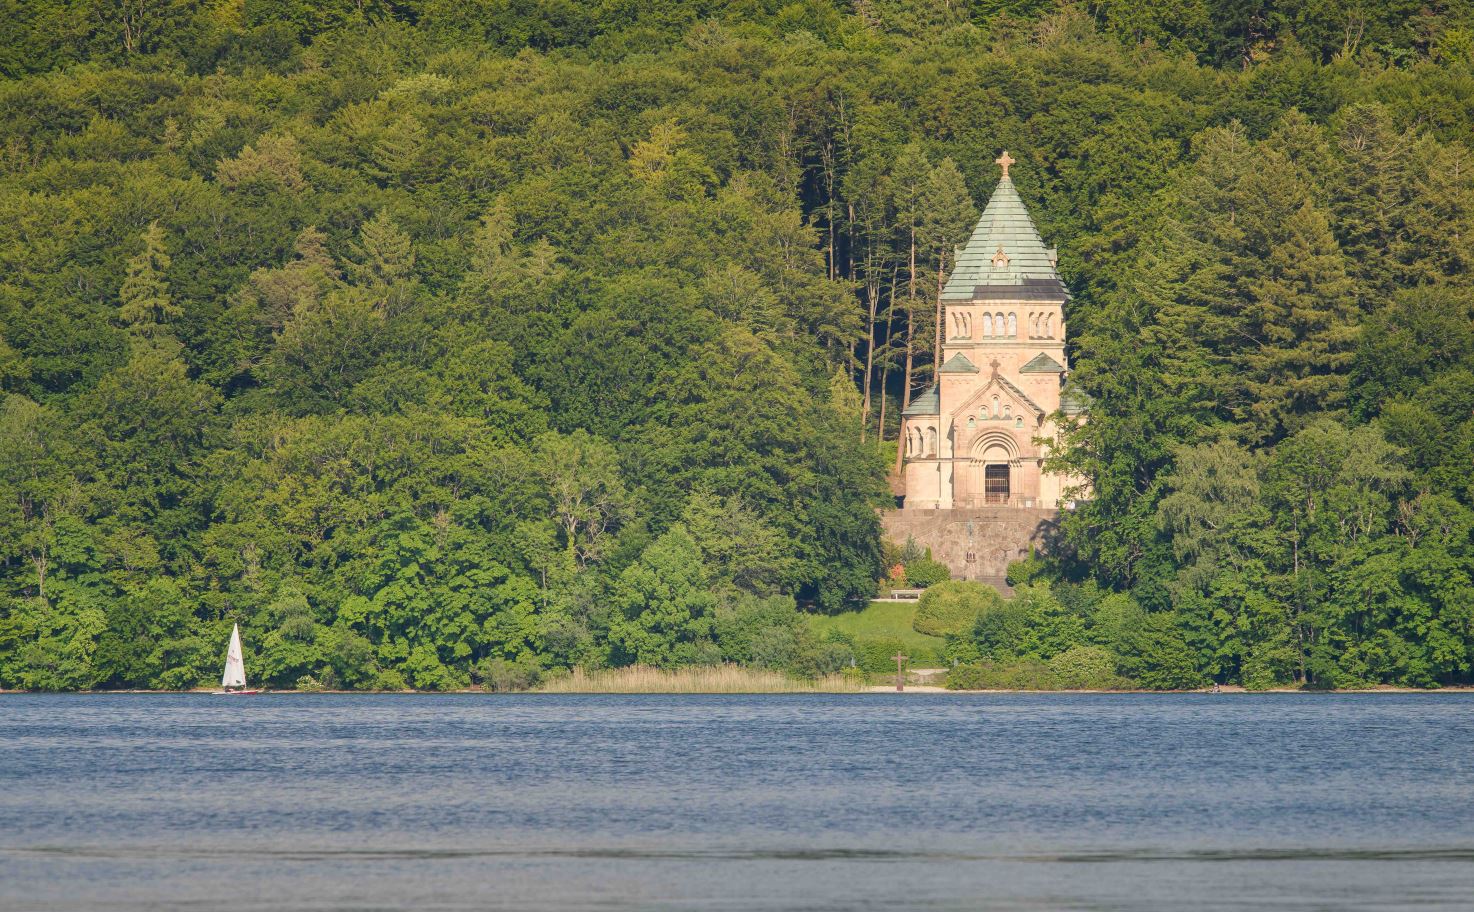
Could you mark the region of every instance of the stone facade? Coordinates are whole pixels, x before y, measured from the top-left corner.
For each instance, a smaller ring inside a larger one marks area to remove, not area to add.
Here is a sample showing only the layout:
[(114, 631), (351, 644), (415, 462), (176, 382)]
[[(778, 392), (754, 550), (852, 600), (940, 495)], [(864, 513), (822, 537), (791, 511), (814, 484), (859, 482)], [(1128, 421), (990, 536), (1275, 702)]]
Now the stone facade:
[(986, 506), (973, 509), (903, 509), (888, 512), (883, 518), (885, 532), (891, 540), (902, 544), (909, 538), (930, 549), (934, 559), (948, 565), (953, 578), (982, 581), (1004, 590), (1008, 563), (1028, 557), (1031, 550), (1046, 551), (1057, 527), (1058, 510), (1009, 506)]
[(945, 336), (935, 383), (912, 400), (902, 413), (902, 508), (885, 518), (887, 530), (900, 543), (910, 534), (952, 568), (954, 578), (1002, 578), (1008, 562), (1027, 555), (1030, 545), (1041, 547), (1079, 480), (1046, 471), (1043, 465), (1058, 434), (1057, 420), (1071, 420), (1080, 410), (1066, 388), (1065, 313), (1069, 295), (1056, 270), (1056, 251), (1046, 248), (1008, 174), (1012, 159), (1005, 153), (998, 159), (1003, 174), (966, 246), (962, 248), (942, 295)]

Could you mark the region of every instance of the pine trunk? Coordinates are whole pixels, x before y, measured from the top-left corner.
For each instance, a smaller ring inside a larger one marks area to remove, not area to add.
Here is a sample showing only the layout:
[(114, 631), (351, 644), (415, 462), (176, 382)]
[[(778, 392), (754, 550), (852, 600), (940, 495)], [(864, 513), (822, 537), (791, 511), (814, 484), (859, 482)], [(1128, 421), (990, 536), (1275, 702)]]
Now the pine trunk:
[(937, 289), (935, 313), (935, 329), (933, 367), (933, 383), (938, 382), (938, 373), (941, 365), (943, 332), (943, 316), (942, 293), (944, 285), (945, 255), (945, 243), (939, 252), (937, 271)]
[(886, 324), (886, 337), (883, 349), (885, 356), (882, 360), (882, 368), (879, 389), (880, 404), (879, 415), (878, 440), (883, 443), (885, 439), (885, 424), (887, 400), (886, 392), (888, 385), (888, 377), (890, 362), (890, 352), (892, 336), (892, 328), (894, 324), (895, 284), (896, 268), (892, 267), (891, 294), (889, 299)]
[[(875, 338), (875, 324), (878, 306), (878, 283), (873, 280), (873, 256), (867, 251), (865, 285), (868, 302), (867, 345), (865, 361), (865, 375), (863, 387), (862, 428), (861, 439), (863, 443), (866, 438), (872, 403), (872, 382)], [(880, 434), (883, 440), (883, 422)], [(882, 402), (884, 393), (882, 386)]]
[(916, 254), (915, 229), (913, 224), (910, 234), (906, 348), (904, 387), (902, 405), (903, 411), (910, 403), (914, 365), (914, 324), (916, 281)]

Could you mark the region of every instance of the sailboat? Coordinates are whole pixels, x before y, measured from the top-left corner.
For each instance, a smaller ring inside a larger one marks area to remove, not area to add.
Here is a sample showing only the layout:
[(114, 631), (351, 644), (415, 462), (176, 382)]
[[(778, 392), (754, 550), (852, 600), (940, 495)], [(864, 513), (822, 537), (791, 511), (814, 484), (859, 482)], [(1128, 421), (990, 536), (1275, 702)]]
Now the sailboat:
[(214, 692), (223, 695), (243, 695), (258, 694), (259, 690), (246, 688), (246, 683), (241, 642), (238, 623), (234, 625), (229, 644), (224, 672), (222, 678), (222, 691)]

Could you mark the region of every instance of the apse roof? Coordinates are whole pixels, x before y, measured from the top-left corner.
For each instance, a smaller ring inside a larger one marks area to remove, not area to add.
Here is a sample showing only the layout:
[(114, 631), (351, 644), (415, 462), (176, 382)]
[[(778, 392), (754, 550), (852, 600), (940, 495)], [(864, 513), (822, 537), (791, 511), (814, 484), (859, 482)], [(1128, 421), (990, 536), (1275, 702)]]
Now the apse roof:
[(939, 396), (937, 386), (933, 385), (917, 396), (902, 412), (903, 416), (939, 415), (940, 411)]

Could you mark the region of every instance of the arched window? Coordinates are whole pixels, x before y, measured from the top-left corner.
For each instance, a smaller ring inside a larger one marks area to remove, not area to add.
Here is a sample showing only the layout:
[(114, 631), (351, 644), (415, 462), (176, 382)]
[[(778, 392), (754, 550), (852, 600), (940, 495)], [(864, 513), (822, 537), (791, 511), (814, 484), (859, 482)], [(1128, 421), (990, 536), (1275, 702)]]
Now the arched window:
[(1016, 337), (1018, 332), (1016, 313), (1010, 312), (1007, 319), (1007, 334), (1011, 337)]
[(993, 333), (992, 318), (990, 314), (983, 314), (983, 327), (982, 331), (984, 336), (991, 336)]
[(976, 418), (969, 415), (967, 422), (967, 427), (970, 429), (974, 429), (976, 426)]
[(996, 334), (1002, 337), (1005, 333), (1005, 319), (1004, 314), (1000, 312), (995, 314), (995, 322)]
[(1000, 402), (999, 396), (992, 396), (992, 415), (995, 419), (999, 416)]
[(1004, 404), (1003, 409), (1003, 417), (1006, 418), (1012, 417), (1011, 414), (1011, 404)]
[(927, 441), (928, 451), (927, 455), (934, 456), (937, 454), (937, 446), (938, 440), (936, 428), (927, 428)]
[(1038, 314), (1030, 312), (1028, 316), (1028, 334), (1031, 339), (1037, 336), (1037, 322)]
[(972, 338), (972, 314), (966, 311), (963, 315), (964, 331), (963, 333), (965, 337)]
[(1022, 417), (1015, 418), (1015, 428), (1024, 428), (1024, 422)]
[(1045, 338), (1054, 338), (1054, 323), (1053, 314), (1045, 314)]

